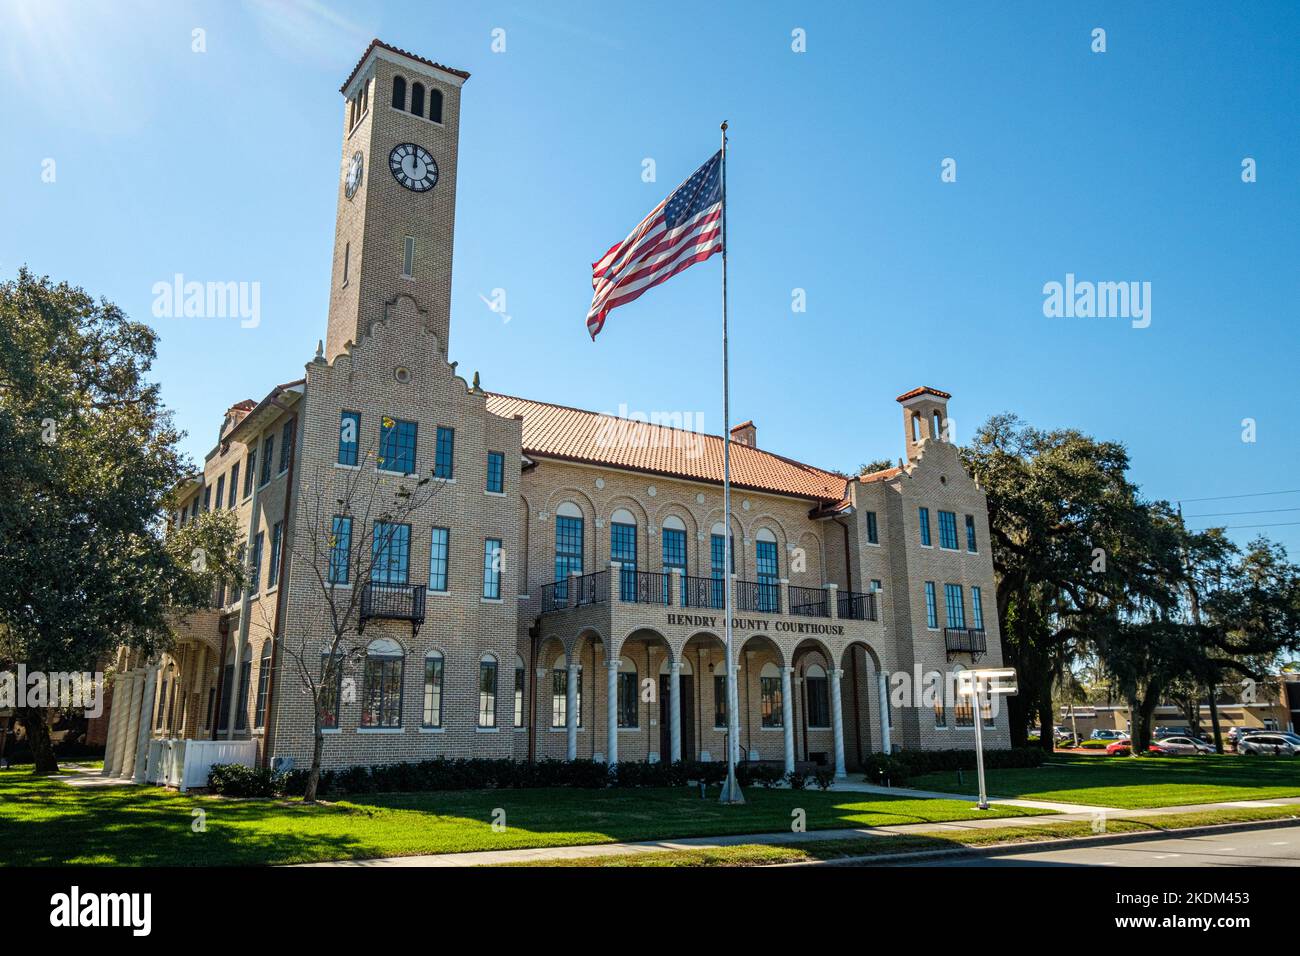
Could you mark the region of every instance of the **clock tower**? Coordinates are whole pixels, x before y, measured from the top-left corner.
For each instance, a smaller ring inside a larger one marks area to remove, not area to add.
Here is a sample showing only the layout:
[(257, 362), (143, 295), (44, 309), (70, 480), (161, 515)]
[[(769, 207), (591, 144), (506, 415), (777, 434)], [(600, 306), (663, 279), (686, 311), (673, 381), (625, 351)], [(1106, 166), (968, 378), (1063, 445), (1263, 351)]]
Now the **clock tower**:
[(446, 357), (449, 321), (460, 93), (468, 74), (401, 50), (374, 39), (340, 91), (344, 97), (342, 156), (325, 355), (330, 361), (392, 309), (414, 307), (437, 339), (439, 351)]

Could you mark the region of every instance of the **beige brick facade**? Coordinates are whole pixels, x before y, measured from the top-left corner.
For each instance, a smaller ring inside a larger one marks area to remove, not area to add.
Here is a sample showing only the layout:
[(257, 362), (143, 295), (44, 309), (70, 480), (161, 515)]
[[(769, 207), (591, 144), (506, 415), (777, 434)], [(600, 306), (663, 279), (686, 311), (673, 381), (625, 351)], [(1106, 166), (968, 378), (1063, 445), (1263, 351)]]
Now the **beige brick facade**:
[[(451, 479), (431, 478), (427, 501), (400, 520), (410, 527), (401, 600), (424, 604), (420, 621), (372, 615), (361, 632), (351, 632), (337, 723), (326, 735), (325, 764), (336, 767), (439, 756), (608, 757), (615, 742), (619, 760), (725, 759), (726, 735), (714, 689), (725, 674), (723, 612), (715, 603), (728, 576), (717, 574), (713, 537), (724, 519), (721, 481), (547, 455), (529, 447), (522, 419), (493, 413), (495, 397), (466, 382), (447, 355), (461, 74), (380, 45), (373, 46), (345, 87), (342, 173), (360, 152), (364, 171), (351, 196), (341, 174), (329, 321), (322, 347), (302, 378), (228, 411), (220, 439), (171, 520), (190, 521), (198, 508), (234, 507), (259, 584), (182, 624), (175, 651), (161, 660), (155, 710), (158, 736), (257, 739), (262, 760), (309, 760), (315, 723), (298, 662), (315, 662), (332, 636), (318, 531), (350, 489), (364, 488), (370, 507), (354, 512), (354, 540), (365, 542), (398, 487), (416, 479), (385, 471), (379, 458), (381, 421), (414, 423), (413, 471), (428, 478), (437, 459), (439, 428), (454, 434)], [(985, 501), (934, 422), (947, 420), (947, 396), (932, 389), (902, 396), (906, 467), (846, 480), (831, 498), (743, 487), (732, 490), (734, 637), (741, 757), (855, 766), (886, 743), (905, 748), (970, 747), (972, 728), (909, 697), (882, 725), (881, 675), (898, 676), (1001, 661)], [(405, 142), (424, 147), (438, 164), (437, 186), (421, 193), (402, 186), (389, 171), (391, 149)], [(373, 687), (364, 660), (382, 655), (401, 684), (384, 726), (362, 726)], [(581, 557), (566, 585), (555, 586), (558, 518), (580, 531)], [(433, 529), (447, 529), (446, 589), (429, 589)], [(441, 123), (408, 112), (415, 82), (442, 95)], [(635, 540), (635, 574), (612, 561), (613, 524)], [(340, 463), (342, 415), (357, 413), (357, 464)], [(427, 721), (426, 665), (441, 661), (440, 709)], [(664, 529), (684, 541), (684, 567), (665, 568)], [(949, 632), (945, 593), (961, 593), (965, 618)], [(609, 687), (625, 688), (614, 741), (610, 736)], [(489, 586), (490, 541), (500, 541), (499, 597)], [(990, 746), (1007, 746), (1006, 719), (998, 716), (984, 735)], [(489, 453), (502, 456), (503, 488), (488, 490)], [(569, 674), (576, 678), (577, 727), (567, 726)], [(482, 684), (484, 662), (496, 664), (495, 707)], [(948, 649), (955, 642), (987, 641), (983, 656)], [(957, 541), (941, 540), (940, 512), (952, 515)], [(372, 587), (355, 572), (331, 594)], [(935, 583), (935, 622), (927, 621), (926, 581)], [(760, 541), (775, 554), (776, 568), (759, 568)], [(404, 79), (406, 109), (393, 108), (393, 85)], [(920, 508), (929, 509), (930, 545), (921, 543)], [(752, 424), (735, 437), (756, 447)], [(974, 594), (982, 595), (983, 620), (974, 619)]]

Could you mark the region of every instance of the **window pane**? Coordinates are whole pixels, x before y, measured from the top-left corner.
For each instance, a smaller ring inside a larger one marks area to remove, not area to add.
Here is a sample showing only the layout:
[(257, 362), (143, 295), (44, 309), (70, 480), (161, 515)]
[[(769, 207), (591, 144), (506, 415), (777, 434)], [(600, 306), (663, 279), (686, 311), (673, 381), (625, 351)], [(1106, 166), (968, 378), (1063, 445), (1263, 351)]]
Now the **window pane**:
[(924, 590), (926, 606), (926, 613), (927, 627), (932, 628), (938, 628), (936, 600), (936, 592), (934, 582), (927, 581), (924, 585)]
[(417, 422), (397, 420), (386, 416), (381, 420), (380, 438), (377, 467), (383, 470), (412, 475), (416, 469)]
[(921, 544), (927, 547), (931, 545), (931, 534), (928, 508), (922, 507), (918, 509), (918, 515), (920, 528)]
[(338, 463), (343, 465), (354, 466), (358, 464), (359, 436), (361, 417), (357, 412), (345, 411), (341, 413), (338, 458)]
[(439, 426), (436, 437), (436, 454), (434, 476), (443, 479), (449, 479), (453, 478), (454, 438), (454, 429)]
[(504, 485), (504, 454), (496, 452), (489, 452), (487, 462), (487, 475), (486, 490), (495, 493), (503, 493)]
[(427, 727), (440, 727), (442, 723), (442, 696), (443, 662), (442, 657), (428, 657), (425, 662), (425, 673), (423, 719), (423, 725)]
[(446, 591), (448, 587), (447, 575), (448, 567), (449, 531), (445, 528), (432, 528), (431, 533), (431, 552), (428, 588), (432, 590), (439, 591)]
[(502, 556), (501, 539), (487, 539), (485, 543), (484, 562), (483, 597), (490, 599), (500, 599), (500, 587)]
[(774, 728), (783, 726), (782, 717), (781, 682), (779, 677), (760, 677), (761, 699), (761, 719), (763, 727)]
[(352, 518), (337, 516), (333, 518), (330, 545), (329, 583), (348, 584), (350, 579), (350, 541)]
[(371, 581), (382, 584), (403, 585), (408, 583), (409, 564), (410, 526), (403, 524), (395, 524), (384, 522), (376, 522), (373, 530), (372, 547), (373, 558), (371, 576)]
[(497, 665), (495, 661), (480, 661), (479, 711), (478, 726), (487, 728), (496, 726), (496, 719)]
[(583, 574), (583, 518), (556, 516), (555, 597), (564, 600), (567, 596), (567, 586), (570, 573)]

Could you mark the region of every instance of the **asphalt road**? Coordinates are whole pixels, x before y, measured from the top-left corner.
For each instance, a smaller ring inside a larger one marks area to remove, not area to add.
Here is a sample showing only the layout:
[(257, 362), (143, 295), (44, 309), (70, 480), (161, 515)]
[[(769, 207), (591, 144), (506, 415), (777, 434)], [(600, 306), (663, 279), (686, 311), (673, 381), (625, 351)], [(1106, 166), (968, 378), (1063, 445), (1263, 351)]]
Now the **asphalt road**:
[(911, 864), (915, 866), (976, 867), (1068, 866), (1145, 867), (1207, 867), (1300, 866), (1300, 825), (1292, 824), (1275, 828), (1193, 837), (1168, 837), (1118, 844), (1058, 850), (1045, 849), (996, 856), (943, 859)]

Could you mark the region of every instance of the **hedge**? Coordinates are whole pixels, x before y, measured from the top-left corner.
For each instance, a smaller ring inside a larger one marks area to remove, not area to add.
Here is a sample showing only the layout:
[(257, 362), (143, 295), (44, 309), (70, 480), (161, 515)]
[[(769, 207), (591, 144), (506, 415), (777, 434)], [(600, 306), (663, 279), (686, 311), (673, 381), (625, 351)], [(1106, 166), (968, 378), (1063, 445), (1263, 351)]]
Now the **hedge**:
[[(630, 762), (617, 764), (611, 769), (603, 762), (581, 759), (569, 762), (550, 758), (536, 761), (502, 759), (442, 757), (424, 761), (322, 770), (318, 786), (318, 796), (395, 792), (414, 792), (483, 789), (525, 789), (563, 787), (580, 789), (674, 787), (703, 782), (706, 786), (720, 785), (726, 776), (725, 762)], [(309, 770), (295, 769), (286, 773), (237, 765), (213, 765), (207, 785), (214, 794), (243, 797), (301, 796), (305, 791)], [(833, 770), (822, 767), (811, 773), (786, 774), (778, 764), (745, 762), (737, 765), (737, 779), (742, 787), (787, 785), (800, 790), (810, 782), (826, 790), (833, 782)]]
[[(866, 758), (864, 769), (866, 782), (877, 783), (886, 780), (895, 786), (910, 778), (934, 772), (976, 769), (976, 755), (973, 749), (951, 749), (947, 750), (902, 750), (889, 755), (877, 753)], [(1047, 755), (1040, 747), (1020, 747), (1003, 750), (986, 750), (984, 762), (986, 769), (1013, 769), (1039, 767)]]

